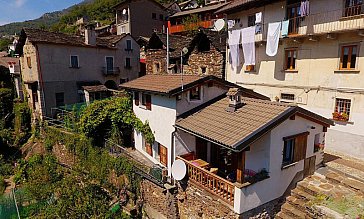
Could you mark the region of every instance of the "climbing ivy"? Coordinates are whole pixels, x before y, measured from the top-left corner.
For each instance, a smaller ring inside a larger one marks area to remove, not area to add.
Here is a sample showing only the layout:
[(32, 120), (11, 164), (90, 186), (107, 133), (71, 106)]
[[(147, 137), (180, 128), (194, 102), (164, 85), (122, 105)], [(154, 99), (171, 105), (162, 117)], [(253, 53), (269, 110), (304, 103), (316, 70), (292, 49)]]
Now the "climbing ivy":
[(120, 135), (130, 132), (133, 128), (137, 131), (142, 133), (145, 137), (147, 142), (154, 143), (154, 136), (148, 122), (143, 123), (140, 119), (137, 118), (132, 110), (132, 106), (130, 98), (126, 97), (117, 97), (115, 98), (107, 99), (99, 101), (94, 102), (87, 107), (83, 112), (79, 121), (78, 125), (82, 133), (89, 137), (93, 138), (95, 140), (99, 140), (112, 137), (112, 136), (117, 137), (120, 139)]

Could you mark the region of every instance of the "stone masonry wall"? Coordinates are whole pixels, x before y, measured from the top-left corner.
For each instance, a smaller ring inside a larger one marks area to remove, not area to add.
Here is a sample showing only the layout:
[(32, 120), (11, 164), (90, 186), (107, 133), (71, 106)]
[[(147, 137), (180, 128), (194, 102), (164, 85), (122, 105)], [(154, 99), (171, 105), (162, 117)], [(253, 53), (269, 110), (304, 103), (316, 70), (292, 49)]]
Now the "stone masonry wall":
[[(146, 53), (146, 74), (157, 74), (166, 73), (166, 65), (167, 67), (166, 58), (166, 51), (164, 50), (148, 50)], [(160, 70), (156, 69), (156, 66), (157, 62), (159, 65), (159, 69)]]
[[(190, 56), (188, 61), (188, 65), (184, 65), (184, 73), (187, 74), (209, 75), (213, 75), (217, 77), (222, 78), (223, 77), (222, 72), (223, 74), (224, 62), (224, 56), (212, 46), (209, 52), (201, 52), (197, 53), (197, 51), (194, 51)], [(205, 73), (203, 73), (201, 67), (202, 67), (206, 68)]]
[(229, 219), (238, 218), (239, 216), (232, 211), (227, 205), (222, 203), (218, 201), (218, 197), (212, 195), (208, 192), (204, 190), (199, 188), (191, 183), (189, 183), (184, 191), (180, 188), (177, 197), (179, 201), (178, 202), (179, 214), (181, 219), (198, 218), (220, 218)]

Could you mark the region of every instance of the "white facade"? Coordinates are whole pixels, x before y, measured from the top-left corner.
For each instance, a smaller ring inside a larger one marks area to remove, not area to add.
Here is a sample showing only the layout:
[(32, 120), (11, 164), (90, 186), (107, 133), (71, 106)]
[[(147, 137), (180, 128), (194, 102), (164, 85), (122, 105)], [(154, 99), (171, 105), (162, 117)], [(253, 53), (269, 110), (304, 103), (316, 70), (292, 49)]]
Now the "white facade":
[[(263, 7), (255, 8), (228, 15), (228, 19), (239, 19), (240, 21), (234, 28), (243, 28), (248, 26), (248, 16), (262, 11), (263, 34), (256, 34), (256, 65), (254, 71), (246, 71), (246, 66), (243, 65), (237, 69), (232, 69), (230, 63), (227, 62), (227, 80), (253, 90), (269, 97), (273, 100), (277, 100), (296, 103), (300, 106), (328, 118), (332, 119), (337, 99), (345, 99), (351, 101), (349, 122), (338, 122), (328, 130), (326, 137), (326, 148), (358, 158), (364, 159), (364, 105), (363, 66), (364, 46), (362, 42), (362, 35), (360, 30), (364, 27), (364, 18), (356, 16), (343, 18), (344, 0), (310, 0), (310, 15), (301, 20), (296, 37), (281, 38), (277, 55), (273, 57), (267, 56), (265, 52), (266, 48), (265, 41), (269, 23), (285, 20), (287, 6), (285, 1), (268, 4)], [(342, 46), (354, 44), (358, 46), (355, 70), (340, 70), (340, 59)], [(285, 50), (291, 48), (297, 49), (296, 69), (292, 70), (285, 70), (286, 59)], [(294, 100), (282, 100), (282, 94), (289, 94), (294, 95)]]
[(187, 90), (180, 94), (180, 99), (176, 96), (169, 96), (165, 95), (151, 94), (151, 110), (149, 110), (141, 103), (143, 92), (139, 92), (139, 105), (136, 105), (135, 101), (133, 101), (133, 110), (136, 115), (143, 123), (147, 121), (155, 137), (155, 142), (152, 147), (153, 149), (153, 156), (150, 156), (146, 151), (144, 138), (141, 133), (135, 131), (134, 135), (135, 143), (135, 148), (156, 164), (159, 164), (163, 166), (160, 161), (160, 157), (158, 155), (158, 143), (167, 148), (168, 154), (167, 163), (168, 175), (171, 176), (171, 166), (175, 159), (176, 155), (180, 154), (179, 150), (182, 150), (177, 146), (175, 146), (174, 138), (175, 130), (175, 124), (177, 116), (198, 106), (218, 96), (225, 94), (228, 88), (216, 87), (209, 87), (205, 83), (201, 87), (202, 96), (201, 101), (189, 101), (188, 98), (189, 91)]

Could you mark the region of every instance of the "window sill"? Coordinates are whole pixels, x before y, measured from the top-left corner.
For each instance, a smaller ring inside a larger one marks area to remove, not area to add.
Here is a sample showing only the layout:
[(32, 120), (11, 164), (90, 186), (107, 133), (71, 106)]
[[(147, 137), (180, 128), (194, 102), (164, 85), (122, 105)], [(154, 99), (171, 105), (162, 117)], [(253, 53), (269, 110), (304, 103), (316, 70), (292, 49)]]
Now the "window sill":
[(244, 70), (245, 73), (256, 73), (258, 71), (254, 70)]
[(283, 73), (298, 73), (298, 70), (282, 70)]
[(353, 125), (355, 123), (352, 121), (345, 121), (333, 119), (329, 119), (332, 121), (336, 124), (344, 125), (349, 124)]
[(357, 70), (353, 69), (355, 70), (345, 69), (338, 69), (340, 70), (335, 70), (334, 73), (338, 73), (349, 74), (356, 74), (360, 73), (360, 70)]
[(188, 100), (189, 103), (202, 103), (204, 101), (200, 100)]
[(297, 164), (299, 163), (297, 162), (292, 162), (294, 163), (283, 165), (282, 165), (281, 169), (284, 170), (282, 169), (287, 169), (296, 165)]
[(74, 69), (80, 69), (80, 67), (74, 67), (70, 66), (69, 68)]

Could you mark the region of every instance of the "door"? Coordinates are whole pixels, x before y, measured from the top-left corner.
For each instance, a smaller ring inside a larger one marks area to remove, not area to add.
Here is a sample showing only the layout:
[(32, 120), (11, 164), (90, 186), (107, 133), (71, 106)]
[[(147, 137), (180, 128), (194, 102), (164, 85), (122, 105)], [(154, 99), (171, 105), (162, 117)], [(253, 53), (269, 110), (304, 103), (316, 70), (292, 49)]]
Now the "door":
[(201, 160), (207, 161), (207, 141), (203, 139), (199, 138), (196, 138), (196, 155), (198, 159), (203, 159)]
[(306, 177), (314, 174), (315, 170), (315, 166), (316, 156), (311, 156), (313, 157), (306, 158), (304, 164), (304, 177)]

